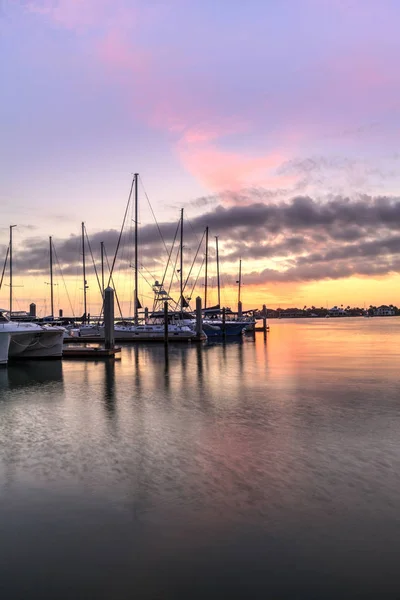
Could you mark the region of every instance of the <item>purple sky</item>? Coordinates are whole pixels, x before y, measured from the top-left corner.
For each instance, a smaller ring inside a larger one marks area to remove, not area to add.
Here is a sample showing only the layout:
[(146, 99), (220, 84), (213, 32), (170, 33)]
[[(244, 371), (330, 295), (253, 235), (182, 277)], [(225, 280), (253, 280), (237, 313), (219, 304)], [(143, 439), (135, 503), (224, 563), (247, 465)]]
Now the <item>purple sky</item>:
[[(361, 194), (396, 196), (400, 192), (398, 134), (400, 118), (400, 71), (398, 67), (400, 7), (398, 0), (169, 0), (1, 0), (0, 5), (0, 65), (1, 87), (0, 120), (0, 198), (3, 214), (0, 243), (6, 243), (8, 223), (19, 223), (19, 243), (26, 237), (53, 235), (60, 238), (77, 233), (82, 219), (93, 232), (120, 226), (132, 172), (139, 172), (160, 222), (177, 219), (179, 207), (185, 205), (191, 219), (218, 203), (226, 207), (258, 201), (262, 189), (262, 202), (287, 201), (297, 195), (309, 195), (323, 203), (328, 194), (357, 197)], [(142, 223), (150, 222), (149, 212), (142, 208)]]

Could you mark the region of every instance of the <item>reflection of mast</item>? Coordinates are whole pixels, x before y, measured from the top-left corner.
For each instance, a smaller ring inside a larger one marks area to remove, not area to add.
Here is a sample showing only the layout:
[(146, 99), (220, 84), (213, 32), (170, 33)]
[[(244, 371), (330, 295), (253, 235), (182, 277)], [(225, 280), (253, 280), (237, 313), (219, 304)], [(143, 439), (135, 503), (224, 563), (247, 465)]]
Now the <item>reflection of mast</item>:
[(218, 240), (218, 236), (215, 236), (216, 244), (216, 252), (217, 272), (217, 276), (218, 296), (218, 306), (220, 309), (220, 281), (219, 262), (219, 255)]

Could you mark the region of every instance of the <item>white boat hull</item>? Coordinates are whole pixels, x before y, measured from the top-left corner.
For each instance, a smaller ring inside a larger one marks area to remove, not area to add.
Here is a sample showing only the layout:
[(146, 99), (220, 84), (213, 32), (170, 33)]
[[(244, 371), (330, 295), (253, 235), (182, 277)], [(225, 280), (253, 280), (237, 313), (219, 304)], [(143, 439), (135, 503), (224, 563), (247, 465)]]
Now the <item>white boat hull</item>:
[(43, 358), (61, 358), (63, 349), (63, 330), (55, 330), (49, 329), (47, 330), (41, 330), (33, 332), (11, 334), (11, 339), (9, 353), (10, 358), (26, 359)]
[(9, 358), (15, 358), (20, 356), (34, 341), (36, 333), (32, 331), (12, 331), (10, 333)]
[(6, 331), (1, 331), (0, 329), (0, 365), (5, 365), (8, 363), (8, 359), (10, 340), (10, 334)]

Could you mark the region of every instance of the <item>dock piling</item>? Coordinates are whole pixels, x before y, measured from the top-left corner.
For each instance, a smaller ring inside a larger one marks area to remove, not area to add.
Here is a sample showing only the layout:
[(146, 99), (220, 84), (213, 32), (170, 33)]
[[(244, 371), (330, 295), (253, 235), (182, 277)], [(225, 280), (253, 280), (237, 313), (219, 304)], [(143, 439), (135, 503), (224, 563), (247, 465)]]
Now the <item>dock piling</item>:
[(262, 316), (263, 322), (263, 329), (264, 335), (266, 334), (267, 330), (267, 311), (265, 303), (263, 306), (262, 312), (263, 318)]
[(104, 293), (104, 321), (105, 345), (105, 349), (113, 349), (115, 345), (114, 326), (114, 291), (111, 287), (107, 287)]
[(225, 306), (222, 310), (222, 329), (223, 337), (225, 340), (226, 336), (226, 311)]
[(200, 296), (196, 297), (196, 335), (197, 335), (199, 339), (202, 335), (202, 330), (203, 326), (202, 321), (202, 301)]
[(168, 345), (168, 303), (166, 300), (164, 303), (164, 341), (165, 345)]
[(243, 315), (242, 304), (242, 303), (240, 300), (238, 303), (238, 318), (241, 319)]

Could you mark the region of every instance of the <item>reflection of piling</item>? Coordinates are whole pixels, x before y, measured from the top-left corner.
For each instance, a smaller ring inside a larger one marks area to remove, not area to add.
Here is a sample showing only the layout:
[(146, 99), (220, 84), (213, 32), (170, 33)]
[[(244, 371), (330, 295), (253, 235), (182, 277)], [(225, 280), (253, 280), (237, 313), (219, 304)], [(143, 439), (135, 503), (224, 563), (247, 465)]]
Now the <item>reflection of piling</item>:
[(238, 303), (238, 318), (241, 319), (243, 315), (242, 308), (242, 303), (240, 300)]
[(105, 349), (113, 349), (115, 345), (114, 332), (114, 291), (110, 286), (105, 290), (104, 297), (104, 321), (105, 343)]
[(202, 301), (200, 297), (196, 297), (196, 334), (199, 339), (201, 338), (202, 334), (203, 325), (202, 320)]
[(164, 303), (164, 342), (167, 346), (168, 344), (168, 303), (166, 300)]
[(226, 338), (226, 311), (225, 306), (222, 310), (222, 329), (223, 337)]

